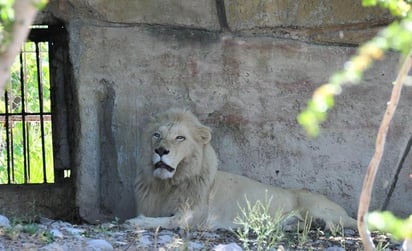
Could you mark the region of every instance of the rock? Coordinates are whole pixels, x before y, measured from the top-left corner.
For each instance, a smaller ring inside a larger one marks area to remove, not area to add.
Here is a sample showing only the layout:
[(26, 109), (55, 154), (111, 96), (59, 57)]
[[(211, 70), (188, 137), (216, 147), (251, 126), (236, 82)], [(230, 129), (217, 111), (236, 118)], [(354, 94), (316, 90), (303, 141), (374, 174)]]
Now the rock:
[(80, 229), (72, 227), (64, 227), (63, 229), (73, 235), (79, 235), (85, 232), (85, 230), (84, 229)]
[(213, 250), (216, 251), (240, 251), (244, 250), (237, 244), (235, 243), (231, 243), (229, 244), (220, 244), (216, 246)]
[(408, 251), (412, 250), (412, 241), (411, 239), (407, 239), (403, 242), (402, 246), (402, 250), (406, 250)]
[(345, 251), (345, 249), (341, 247), (337, 246), (331, 246), (333, 247), (329, 247), (325, 249), (323, 250), (325, 251)]
[(36, 248), (36, 244), (34, 243), (21, 243), (21, 245), (20, 249), (23, 250), (35, 250)]
[(108, 222), (109, 223), (104, 223), (100, 225), (101, 227), (101, 228), (105, 229), (110, 230), (118, 226), (112, 223)]
[(56, 243), (53, 243), (49, 244), (45, 246), (40, 248), (39, 251), (65, 251), (65, 248), (60, 245), (61, 244)]
[(17, 224), (12, 228), (16, 231), (22, 232), (24, 228), (24, 226), (23, 225), (19, 223), (20, 224)]
[(63, 239), (64, 237), (63, 233), (59, 230), (57, 229), (53, 229), (51, 230), (50, 231), (50, 232), (54, 238)]
[(344, 232), (345, 236), (351, 236), (351, 237), (356, 235), (356, 231), (352, 229), (345, 229)]
[(113, 246), (108, 242), (106, 240), (100, 239), (95, 239), (93, 240), (87, 241), (87, 245), (86, 249), (92, 251), (106, 251), (113, 250)]
[(0, 227), (7, 228), (11, 227), (10, 226), (10, 222), (8, 218), (2, 215), (0, 215)]
[(158, 244), (160, 245), (164, 245), (172, 242), (173, 241), (173, 237), (171, 235), (165, 234), (167, 235), (159, 235), (157, 239)]
[(205, 248), (204, 244), (203, 244), (199, 242), (189, 242), (188, 245), (188, 250), (203, 250)]
[(148, 234), (144, 234), (140, 237), (139, 242), (139, 246), (144, 247), (149, 247), (153, 244), (152, 243), (150, 236)]
[(49, 225), (55, 222), (55, 221), (45, 217), (39, 217), (39, 223), (45, 225)]

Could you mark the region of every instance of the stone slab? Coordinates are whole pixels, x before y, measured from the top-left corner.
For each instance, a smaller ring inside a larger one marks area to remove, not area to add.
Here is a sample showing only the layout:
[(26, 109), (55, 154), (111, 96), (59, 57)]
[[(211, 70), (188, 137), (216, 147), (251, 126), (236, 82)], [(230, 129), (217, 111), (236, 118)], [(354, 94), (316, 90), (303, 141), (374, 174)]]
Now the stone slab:
[(301, 0), (297, 1), (283, 0), (259, 0), (255, 1), (245, 0), (225, 0), (226, 13), (229, 26), (233, 31), (237, 31), (258, 28), (285, 27), (308, 28), (338, 26), (345, 30), (345, 25), (350, 25), (363, 23), (366, 27), (379, 23), (386, 23), (392, 19), (388, 12), (376, 7), (372, 8), (362, 8), (361, 1), (355, 0)]
[(93, 20), (93, 22), (106, 22), (121, 25), (138, 24), (161, 25), (168, 25), (178, 27), (188, 27), (197, 29), (220, 30), (215, 0), (192, 0), (188, 1), (172, 0), (132, 0), (134, 1), (126, 0), (71, 0), (67, 1), (57, 0), (51, 0), (47, 9), (43, 13), (52, 12), (54, 15), (67, 20), (76, 19)]

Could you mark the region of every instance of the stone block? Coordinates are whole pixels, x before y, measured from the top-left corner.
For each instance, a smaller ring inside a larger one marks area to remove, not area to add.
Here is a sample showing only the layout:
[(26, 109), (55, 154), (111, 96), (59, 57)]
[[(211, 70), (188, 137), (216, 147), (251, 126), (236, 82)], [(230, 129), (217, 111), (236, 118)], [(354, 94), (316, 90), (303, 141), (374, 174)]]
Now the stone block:
[(238, 31), (250, 29), (279, 27), (314, 28), (339, 26), (344, 30), (346, 26), (357, 24), (364, 24), (365, 27), (388, 22), (392, 19), (389, 13), (376, 7), (374, 8), (363, 8), (360, 0), (301, 0), (297, 1), (285, 0), (259, 0), (255, 1), (245, 0), (225, 0), (225, 5), (228, 23), (231, 30)]
[(192, 0), (188, 1), (172, 0), (149, 0), (136, 0), (132, 1), (128, 0), (119, 0), (115, 1), (111, 0), (70, 0), (70, 6), (64, 1), (52, 1), (51, 6), (55, 12), (62, 12), (61, 6), (64, 12), (75, 9), (80, 12), (71, 12), (69, 16), (76, 16), (79, 18), (92, 18), (96, 20), (119, 24), (139, 24), (162, 25), (166, 25), (182, 27), (187, 27), (199, 29), (216, 30), (220, 29), (217, 13), (215, 0)]

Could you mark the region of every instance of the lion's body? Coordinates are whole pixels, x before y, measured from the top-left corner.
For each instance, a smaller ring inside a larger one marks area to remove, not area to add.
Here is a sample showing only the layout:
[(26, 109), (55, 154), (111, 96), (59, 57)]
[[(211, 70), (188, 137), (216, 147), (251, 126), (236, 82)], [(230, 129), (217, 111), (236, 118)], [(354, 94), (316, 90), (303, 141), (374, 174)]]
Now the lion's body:
[(344, 209), (324, 196), (303, 190), (289, 190), (264, 184), (245, 177), (217, 170), (218, 159), (210, 143), (210, 129), (202, 125), (190, 112), (179, 110), (171, 110), (158, 117), (149, 128), (151, 137), (153, 133), (151, 153), (147, 156), (142, 154), (143, 160), (148, 164), (139, 167), (136, 183), (136, 196), (138, 213), (139, 217), (128, 220), (128, 223), (142, 227), (151, 228), (159, 226), (167, 228), (184, 227), (216, 229), (221, 228), (227, 229), (237, 227), (233, 222), (239, 211), (239, 207), (245, 207), (245, 197), (252, 204), (259, 200), (263, 202), (269, 197), (271, 201), (270, 212), (274, 215), (280, 211), (284, 213), (293, 212), (298, 213), (298, 218), (302, 219), (306, 213), (315, 218), (323, 220), (328, 226), (332, 224), (342, 224), (346, 227), (356, 228), (356, 221), (347, 215)]

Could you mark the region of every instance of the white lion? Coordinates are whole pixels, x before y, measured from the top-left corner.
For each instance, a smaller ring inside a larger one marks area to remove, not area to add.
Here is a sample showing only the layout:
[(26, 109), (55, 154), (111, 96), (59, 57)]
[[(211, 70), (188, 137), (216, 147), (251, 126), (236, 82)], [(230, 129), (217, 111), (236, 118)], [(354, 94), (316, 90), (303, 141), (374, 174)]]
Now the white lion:
[(252, 204), (259, 200), (263, 202), (266, 197), (271, 197), (270, 208), (270, 214), (295, 212), (298, 218), (302, 220), (306, 214), (316, 219), (324, 220), (326, 227), (342, 223), (345, 227), (356, 228), (356, 221), (348, 215), (342, 207), (321, 195), (302, 190), (289, 190), (260, 183), (245, 177), (217, 170), (217, 157), (210, 143), (211, 137), (211, 129), (203, 125), (199, 121), (191, 112), (178, 109), (172, 109), (160, 115), (151, 123), (145, 136), (150, 136), (143, 143), (149, 145), (141, 157), (146, 164), (138, 167), (135, 192), (136, 196), (138, 218), (129, 219), (126, 223), (144, 228), (153, 228), (157, 227), (170, 228), (182, 227), (215, 229), (219, 228), (228, 229), (239, 227), (233, 221), (240, 212), (239, 207), (245, 207), (245, 197)]

